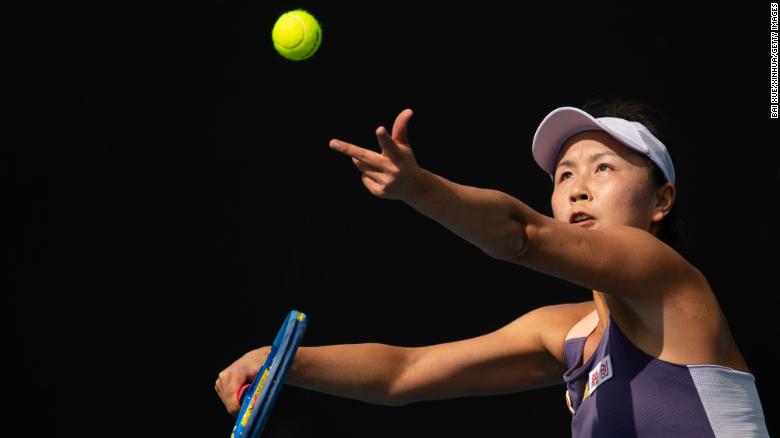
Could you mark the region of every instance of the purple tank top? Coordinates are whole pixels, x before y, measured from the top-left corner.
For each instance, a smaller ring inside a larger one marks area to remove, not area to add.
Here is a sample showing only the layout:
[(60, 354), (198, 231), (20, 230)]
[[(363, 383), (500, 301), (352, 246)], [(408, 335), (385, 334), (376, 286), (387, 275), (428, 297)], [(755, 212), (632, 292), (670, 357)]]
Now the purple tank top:
[(636, 347), (622, 332), (610, 315), (605, 331), (596, 349), (586, 363), (577, 367), (582, 358), (586, 337), (567, 339), (564, 344), (564, 355), (568, 369), (563, 375), (572, 409), (572, 438), (607, 437), (662, 437), (666, 438), (685, 437), (769, 437), (753, 374), (717, 365), (678, 365), (655, 358)]

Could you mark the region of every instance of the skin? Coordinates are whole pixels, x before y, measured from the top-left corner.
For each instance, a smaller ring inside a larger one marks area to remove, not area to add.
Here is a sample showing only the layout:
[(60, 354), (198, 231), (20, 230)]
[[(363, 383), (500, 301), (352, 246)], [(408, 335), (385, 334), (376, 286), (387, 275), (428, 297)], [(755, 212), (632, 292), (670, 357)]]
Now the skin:
[[(626, 225), (646, 230), (656, 236), (661, 222), (669, 213), (676, 197), (676, 187), (669, 181), (656, 190), (649, 179), (652, 164), (639, 153), (622, 144), (604, 131), (585, 131), (572, 137), (564, 143), (557, 160), (551, 204), (554, 216), (558, 220), (569, 223), (573, 212), (585, 212), (596, 219), (588, 229), (597, 229), (614, 225)], [(605, 293), (593, 290), (593, 298), (600, 317), (599, 327), (603, 330), (607, 321), (608, 309)], [(594, 160), (590, 157), (596, 154), (605, 154)]]
[[(676, 189), (670, 181), (655, 189), (649, 180), (653, 164), (641, 154), (627, 147), (603, 131), (585, 131), (570, 138), (564, 144), (557, 159), (551, 203), (555, 219), (569, 224), (574, 212), (584, 212), (596, 219), (583, 227), (593, 230), (622, 226), (636, 227), (657, 235), (661, 222), (669, 213), (675, 201)], [(584, 361), (593, 352), (612, 313), (635, 345), (654, 356), (673, 363), (707, 363), (718, 364), (747, 372), (749, 369), (737, 347), (713, 292), (705, 280), (688, 282), (686, 287), (676, 293), (641, 299), (618, 297), (593, 289), (593, 304), (599, 316), (599, 324), (585, 347)], [(666, 326), (670, 331), (689, 333), (687, 337), (664, 336)], [(636, 326), (628, 321), (641, 321)], [(594, 160), (594, 154), (603, 154)]]
[(423, 171), (417, 163), (408, 140), (408, 124), (414, 112), (410, 109), (406, 109), (397, 116), (390, 134), (383, 126), (378, 127), (375, 132), (381, 152), (377, 152), (333, 138), (329, 143), (330, 148), (350, 157), (355, 166), (362, 172), (361, 177), (363, 183), (372, 194), (383, 199), (408, 200), (414, 197), (420, 189), (421, 174)]
[[(657, 190), (650, 185), (649, 175), (652, 170), (649, 163), (637, 152), (625, 146), (603, 131), (585, 131), (569, 139), (563, 146), (556, 165), (555, 184), (551, 199), (551, 204), (555, 218), (568, 223), (572, 212), (584, 211), (597, 219), (592, 228), (614, 225), (627, 225), (646, 230), (655, 235), (663, 218), (669, 214), (675, 199), (676, 189), (669, 181)], [(589, 160), (590, 154), (608, 153), (594, 161)]]
[[(592, 269), (602, 269), (598, 263), (579, 260), (590, 255), (579, 243), (606, 251), (615, 251), (612, 257), (630, 248), (650, 252), (644, 259), (624, 253), (640, 264), (632, 266), (631, 275), (641, 271), (648, 275), (658, 275), (657, 269), (666, 270), (660, 283), (645, 282), (634, 288), (627, 288), (619, 282), (631, 276), (608, 270), (597, 273), (601, 283), (622, 286), (608, 294), (592, 287), (593, 301), (582, 303), (598, 311), (600, 322), (585, 349), (586, 360), (603, 332), (611, 314), (631, 341), (643, 351), (662, 360), (679, 364), (717, 364), (743, 371), (749, 370), (734, 341), (716, 298), (705, 277), (673, 250), (629, 231), (633, 229), (645, 230), (656, 236), (661, 222), (669, 213), (676, 197), (675, 186), (668, 182), (656, 189), (650, 182), (652, 165), (645, 156), (625, 146), (603, 131), (585, 131), (568, 139), (561, 149), (556, 164), (555, 183), (551, 201), (555, 221), (569, 224), (572, 213), (583, 211), (594, 217), (595, 221), (583, 227), (593, 230), (603, 230), (600, 238), (616, 241), (598, 243), (570, 230), (558, 228), (542, 252), (526, 256), (522, 253), (509, 261), (579, 284), (594, 281)], [(424, 186), (426, 171), (418, 166), (408, 140), (408, 125), (413, 113), (408, 108), (399, 114), (393, 125), (392, 134), (381, 125), (375, 132), (381, 153), (336, 139), (331, 140), (330, 148), (350, 157), (361, 173), (364, 186), (377, 197), (412, 202)], [(676, 283), (675, 289), (659, 295), (655, 287), (663, 288)], [(595, 162), (590, 162), (589, 157), (595, 153), (608, 153)], [(529, 213), (536, 223), (543, 223), (538, 214)], [(549, 350), (557, 349), (558, 341), (549, 343)], [(487, 196), (484, 191), (473, 196)], [(463, 194), (469, 188), (459, 187)], [(674, 336), (684, 332), (687, 336)]]
[[(726, 320), (705, 277), (676, 252), (639, 229), (657, 235), (660, 222), (670, 213), (677, 191), (671, 182), (655, 189), (650, 181), (651, 163), (643, 155), (623, 145), (603, 131), (586, 131), (569, 138), (558, 154), (551, 205), (555, 217), (550, 218), (501, 193), (451, 183), (418, 167), (406, 132), (413, 111), (406, 109), (397, 116), (391, 132), (381, 126), (375, 130), (380, 153), (333, 138), (329, 144), (332, 149), (349, 157), (361, 173), (362, 182), (373, 195), (386, 199), (398, 199), (414, 205), (415, 201), (430, 195), (432, 185), (439, 188), (426, 214), (452, 226), (454, 232), (472, 242), (479, 240), (488, 247), (525, 233), (534, 245), (522, 245), (505, 260), (590, 288), (610, 289), (610, 294), (592, 289), (593, 301), (546, 306), (535, 309), (495, 332), (471, 339), (415, 348), (404, 348), (373, 344), (370, 350), (365, 344), (304, 348), (314, 376), (308, 386), (363, 400), (366, 390), (390, 372), (367, 373), (377, 367), (356, 366), (360, 374), (344, 367), (357, 361), (332, 361), (350, 352), (357, 358), (375, 364), (405, 363), (388, 394), (402, 394), (392, 402), (441, 399), (466, 395), (510, 393), (558, 384), (566, 366), (562, 352), (564, 335), (582, 318), (597, 310), (600, 322), (584, 346), (583, 362), (592, 354), (611, 316), (634, 345), (655, 358), (678, 364), (714, 364), (750, 372), (733, 339)], [(249, 352), (219, 374), (215, 387), (229, 412), (235, 415), (239, 407), (235, 396), (238, 388), (253, 378), (268, 352), (267, 347)], [(479, 219), (504, 218), (508, 211), (525, 221), (522, 228), (512, 220), (486, 227)], [(573, 212), (584, 212), (595, 218), (591, 223), (569, 224)], [(452, 212), (452, 204), (474, 207)], [(594, 162), (589, 159), (594, 153), (607, 153)], [(462, 219), (477, 210), (480, 216)], [(478, 233), (467, 227), (478, 223)], [(448, 196), (458, 196), (454, 204)], [(595, 251), (603, 257), (591, 257)]]

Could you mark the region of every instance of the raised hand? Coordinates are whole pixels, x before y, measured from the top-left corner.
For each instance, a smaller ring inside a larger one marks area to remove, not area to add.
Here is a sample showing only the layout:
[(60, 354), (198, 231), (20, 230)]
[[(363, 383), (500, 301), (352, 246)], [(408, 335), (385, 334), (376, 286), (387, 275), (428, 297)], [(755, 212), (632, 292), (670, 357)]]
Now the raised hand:
[(375, 131), (382, 154), (336, 139), (331, 140), (329, 144), (331, 148), (351, 157), (354, 164), (362, 173), (362, 180), (367, 189), (375, 196), (385, 199), (407, 200), (419, 187), (421, 170), (417, 163), (410, 146), (407, 135), (408, 123), (414, 112), (410, 109), (405, 109), (397, 117), (393, 125), (392, 137), (382, 125)]

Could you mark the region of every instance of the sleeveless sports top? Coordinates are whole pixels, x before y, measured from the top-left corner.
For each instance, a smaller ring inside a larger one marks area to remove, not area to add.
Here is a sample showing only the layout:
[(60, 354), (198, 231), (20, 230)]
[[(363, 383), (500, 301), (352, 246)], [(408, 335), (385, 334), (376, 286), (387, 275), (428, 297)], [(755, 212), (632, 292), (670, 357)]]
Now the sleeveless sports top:
[(578, 367), (587, 337), (596, 327), (599, 321), (598, 313), (594, 311), (571, 329), (564, 343), (564, 356), (568, 368), (563, 377), (566, 385), (566, 401), (572, 416), (572, 438), (613, 437), (662, 437), (666, 438), (685, 437), (769, 437), (753, 374), (718, 365), (678, 365), (654, 357), (637, 348), (622, 332), (610, 315), (607, 326), (597, 347), (587, 362)]

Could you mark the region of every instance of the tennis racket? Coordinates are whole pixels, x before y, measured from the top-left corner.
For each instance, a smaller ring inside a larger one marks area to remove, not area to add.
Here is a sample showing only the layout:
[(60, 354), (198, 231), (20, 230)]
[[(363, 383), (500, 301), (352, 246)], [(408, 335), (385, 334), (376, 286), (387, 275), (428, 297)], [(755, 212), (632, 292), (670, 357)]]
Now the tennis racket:
[(244, 385), (239, 391), (237, 396), (242, 405), (231, 433), (231, 438), (254, 438), (259, 437), (269, 417), (301, 341), (307, 325), (307, 318), (305, 314), (292, 309), (284, 320), (278, 332), (267, 357), (252, 383)]

